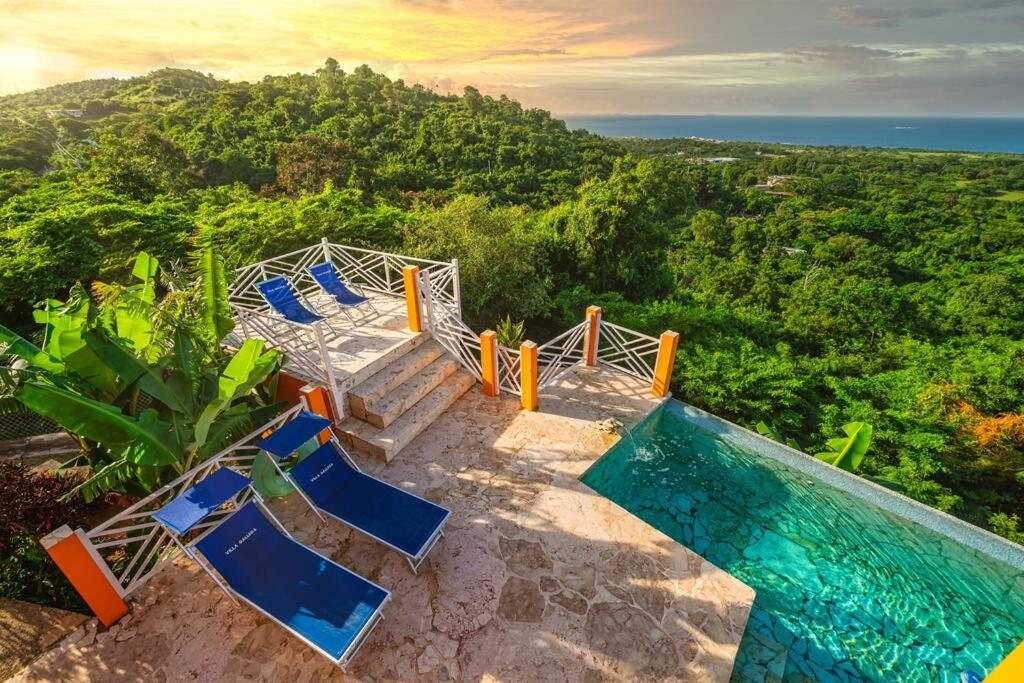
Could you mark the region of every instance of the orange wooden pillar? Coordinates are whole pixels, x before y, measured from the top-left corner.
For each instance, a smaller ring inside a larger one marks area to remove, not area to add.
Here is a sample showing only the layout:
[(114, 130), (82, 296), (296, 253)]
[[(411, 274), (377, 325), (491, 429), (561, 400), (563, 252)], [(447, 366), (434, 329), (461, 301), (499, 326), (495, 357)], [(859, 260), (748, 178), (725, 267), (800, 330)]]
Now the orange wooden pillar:
[[(322, 387), (307, 385), (300, 389), (301, 398), (308, 410), (321, 416), (329, 420), (334, 421), (334, 417), (331, 410), (329, 396), (327, 390)], [(330, 428), (327, 428), (318, 435), (318, 439), (321, 444), (325, 443), (330, 439), (331, 433)]]
[(128, 608), (122, 597), (116, 578), (80, 529), (73, 531), (65, 524), (40, 540), (42, 546), (103, 624), (109, 627), (127, 614)]
[(420, 332), (422, 328), (421, 312), (420, 308), (417, 277), (420, 269), (416, 266), (407, 266), (403, 268), (403, 275), (407, 312), (408, 328), (413, 332)]
[(536, 342), (526, 341), (520, 344), (521, 370), (521, 404), (524, 409), (534, 411), (538, 409), (538, 348)]
[(498, 344), (495, 330), (487, 330), (480, 334), (481, 356), (481, 378), (484, 396), (498, 397), (500, 384), (498, 360)]
[(652, 393), (657, 397), (665, 397), (669, 392), (671, 379), (679, 337), (679, 333), (672, 331), (667, 331), (662, 333), (658, 350), (652, 386)]
[(585, 318), (587, 324), (584, 335), (584, 352), (585, 362), (587, 366), (595, 366), (597, 358), (602, 310), (599, 306), (590, 306), (586, 309)]
[(1024, 680), (1024, 640), (984, 679), (984, 683), (1017, 683)]

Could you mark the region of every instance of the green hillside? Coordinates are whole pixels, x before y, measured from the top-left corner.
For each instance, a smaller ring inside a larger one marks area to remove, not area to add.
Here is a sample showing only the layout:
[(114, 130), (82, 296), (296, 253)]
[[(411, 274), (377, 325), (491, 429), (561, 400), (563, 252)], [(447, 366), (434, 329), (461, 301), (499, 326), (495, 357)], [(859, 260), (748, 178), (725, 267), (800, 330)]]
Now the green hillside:
[[(763, 422), (810, 453), (819, 451), (851, 421), (870, 422), (875, 437), (860, 472), (890, 479), (915, 498), (1020, 541), (1024, 531), (1024, 298), (1024, 201), (1024, 156), (955, 154), (667, 140), (611, 140), (567, 128), (548, 113), (467, 89), (462, 96), (444, 96), (361, 68), (346, 74), (331, 60), (315, 73), (265, 78), (257, 83), (234, 83), (170, 68), (134, 79), (84, 81), (0, 99), (0, 323), (25, 328), (33, 301), (64, 294), (73, 282), (119, 277), (143, 248), (167, 263), (186, 259), (196, 245), (215, 244), (230, 265), (240, 265), (309, 244), (320, 239), (461, 261), (466, 317), (479, 330), (506, 316), (526, 321), (527, 336), (542, 341), (577, 321), (588, 303), (603, 305), (609, 319), (653, 334), (672, 327), (682, 334), (673, 389), (677, 397), (750, 427)], [(734, 161), (710, 164), (708, 157), (735, 157)]]

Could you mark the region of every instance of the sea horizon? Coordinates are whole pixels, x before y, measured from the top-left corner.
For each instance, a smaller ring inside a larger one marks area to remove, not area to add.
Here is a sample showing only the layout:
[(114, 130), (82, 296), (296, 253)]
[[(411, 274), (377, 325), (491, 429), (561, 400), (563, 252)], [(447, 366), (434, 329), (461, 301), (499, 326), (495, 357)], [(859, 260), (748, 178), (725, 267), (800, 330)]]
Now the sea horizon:
[(608, 137), (670, 138), (675, 137), (694, 137), (731, 142), (926, 150), (933, 151), (1001, 153), (1024, 154), (1024, 118), (1007, 116), (965, 116), (797, 115), (783, 114), (767, 115), (720, 114), (716, 115), (618, 114), (614, 115), (560, 115), (570, 129), (583, 129)]

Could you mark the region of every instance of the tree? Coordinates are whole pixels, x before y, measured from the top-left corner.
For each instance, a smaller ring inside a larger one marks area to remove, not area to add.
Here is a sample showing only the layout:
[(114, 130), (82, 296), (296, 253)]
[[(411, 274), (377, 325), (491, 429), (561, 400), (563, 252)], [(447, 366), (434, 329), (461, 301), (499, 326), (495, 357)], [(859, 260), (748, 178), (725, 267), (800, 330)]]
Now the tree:
[(367, 188), (372, 169), (365, 157), (354, 148), (339, 140), (330, 140), (312, 135), (303, 135), (277, 149), (277, 183), (284, 191), (293, 196), (320, 193), (328, 182), (339, 188), (351, 187), (362, 190)]

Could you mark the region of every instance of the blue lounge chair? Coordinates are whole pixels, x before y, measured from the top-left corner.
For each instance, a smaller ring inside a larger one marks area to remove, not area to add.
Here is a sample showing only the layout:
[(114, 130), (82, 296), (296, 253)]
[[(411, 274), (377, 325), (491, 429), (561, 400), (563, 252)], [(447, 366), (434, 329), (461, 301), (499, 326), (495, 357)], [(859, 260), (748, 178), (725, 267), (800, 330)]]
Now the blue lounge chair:
[(310, 325), (327, 319), (320, 315), (312, 310), (307, 301), (303, 303), (296, 294), (287, 278), (279, 276), (256, 284), (257, 289), (274, 311), (290, 322), (302, 325)]
[[(238, 597), (328, 658), (344, 671), (358, 649), (382, 618), (382, 608), (390, 597), (389, 592), (294, 540), (251, 487), (251, 480), (229, 468), (221, 468), (153, 514), (188, 556), (197, 562), (237, 605)], [(235, 501), (235, 509), (223, 509), (223, 504)], [(197, 534), (192, 541), (184, 540), (188, 534)]]
[(353, 324), (356, 324), (348, 309), (358, 309), (365, 304), (373, 314), (378, 314), (370, 299), (361, 292), (353, 291), (354, 286), (342, 280), (333, 264), (330, 261), (308, 267), (308, 271), (324, 292), (332, 297)]
[(450, 514), (449, 510), (362, 472), (348, 453), (333, 436), (315, 451), (286, 471), (279, 461), (292, 455), (300, 446), (330, 427), (331, 421), (307, 411), (300, 414), (258, 443), (259, 447), (268, 452), (281, 473), (292, 483), (315, 512), (322, 518), (322, 512), (368, 535), (404, 555), (415, 572), (443, 535), (443, 527)]

